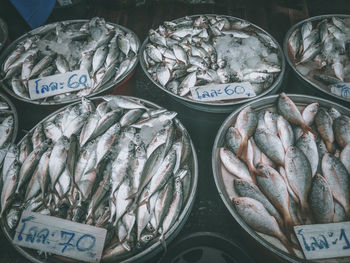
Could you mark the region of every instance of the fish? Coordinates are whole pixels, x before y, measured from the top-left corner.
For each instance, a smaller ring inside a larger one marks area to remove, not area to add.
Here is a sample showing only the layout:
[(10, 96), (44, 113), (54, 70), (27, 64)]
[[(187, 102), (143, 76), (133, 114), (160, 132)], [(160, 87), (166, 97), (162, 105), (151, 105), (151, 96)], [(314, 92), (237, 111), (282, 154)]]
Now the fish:
[(310, 204), (310, 208), (315, 219), (316, 223), (325, 224), (333, 222), (334, 214), (334, 203), (333, 198), (332, 191), (327, 181), (320, 174), (316, 174), (313, 178), (309, 199)]
[[(348, 173), (350, 174), (350, 144), (347, 144), (343, 149), (340, 155), (340, 159), (343, 164), (345, 167)], [(5, 159), (6, 161), (6, 158)], [(5, 163), (4, 164), (5, 166)]]
[(269, 166), (262, 164), (257, 165), (257, 170), (261, 173), (265, 175), (265, 177), (261, 176), (257, 177), (257, 184), (262, 191), (270, 201), (278, 210), (283, 216), (284, 222), (284, 229), (291, 231), (293, 226), (295, 225), (290, 215), (289, 198), (289, 193), (287, 187), (283, 178), (276, 170)]
[(245, 108), (245, 109), (241, 111), (237, 117), (236, 123), (235, 126), (240, 134), (242, 139), (242, 142), (237, 152), (237, 156), (241, 156), (247, 145), (249, 137), (252, 136), (256, 127), (258, 122), (257, 115), (253, 108), (249, 106)]
[(305, 122), (299, 110), (292, 100), (284, 93), (282, 92), (279, 97), (277, 107), (280, 114), (288, 121), (296, 125), (302, 126), (301, 127), (304, 132), (308, 132), (309, 131), (315, 134), (315, 133)]
[(280, 139), (275, 135), (268, 130), (269, 129), (257, 128), (254, 134), (254, 140), (257, 146), (273, 161), (280, 165), (284, 165), (285, 155), (283, 145)]
[(11, 203), (11, 201), (10, 197), (14, 194), (19, 182), (20, 170), (20, 165), (19, 163), (16, 159), (11, 165), (5, 177), (6, 178), (4, 182), (3, 188), (1, 194), (1, 216), (5, 212)]
[(333, 124), (334, 136), (337, 143), (343, 148), (348, 144), (350, 143), (350, 119), (348, 116), (342, 115), (334, 120)]
[(285, 158), (285, 161), (284, 165), (288, 182), (291, 188), (295, 194), (298, 198), (301, 209), (302, 214), (304, 217), (309, 214), (308, 196), (310, 191), (312, 180), (312, 172), (310, 164), (307, 158), (304, 154), (299, 148), (294, 146), (290, 146), (287, 150)]
[(66, 165), (66, 161), (67, 155), (69, 148), (69, 139), (65, 136), (63, 135), (55, 144), (53, 147), (50, 157), (49, 164), (49, 172), (51, 185), (52, 189), (53, 189), (56, 182), (63, 171)]
[(277, 118), (277, 132), (280, 139), (283, 147), (286, 152), (288, 148), (288, 147), (294, 144), (294, 133), (292, 127), (289, 123), (289, 122), (285, 120), (282, 116), (279, 115)]
[(290, 243), (286, 237), (285, 237), (276, 220), (273, 216), (271, 216), (265, 208), (260, 202), (248, 197), (237, 197), (232, 200), (235, 208), (238, 213), (247, 224), (252, 228), (257, 231), (277, 238), (286, 248), (290, 254), (295, 255), (294, 251), (291, 247)]
[(279, 213), (276, 209), (266, 197), (260, 190), (257, 185), (249, 181), (244, 180), (240, 179), (235, 179), (234, 182), (234, 187), (237, 193), (240, 197), (248, 197), (256, 200), (262, 203), (269, 213), (271, 215), (275, 218), (279, 225), (279, 226), (283, 226), (283, 221)]
[(234, 153), (223, 147), (219, 148), (219, 153), (220, 159), (227, 171), (241, 179), (247, 180), (248, 181), (253, 182), (253, 178), (252, 178), (248, 169), (248, 168), (245, 163), (241, 161), (238, 157), (236, 157)]
[(240, 133), (239, 133), (237, 128), (232, 126), (227, 130), (225, 139), (229, 150), (230, 150), (236, 154), (237, 154), (240, 144), (241, 146), (242, 140)]
[(305, 107), (302, 113), (302, 117), (306, 124), (309, 125), (313, 124), (314, 122), (314, 120), (320, 105), (319, 104), (318, 102), (315, 102), (310, 104)]
[(324, 153), (322, 160), (322, 171), (323, 175), (329, 184), (334, 198), (344, 209), (347, 217), (349, 216), (350, 205), (350, 201), (349, 196), (350, 195), (349, 188), (349, 175), (345, 167), (337, 157), (333, 156), (329, 153)]
[(315, 117), (315, 122), (317, 129), (319, 133), (326, 145), (328, 151), (332, 153), (334, 152), (334, 150), (333, 143), (335, 139), (334, 136), (333, 125), (333, 121), (331, 117), (326, 110), (322, 109), (319, 109)]
[(296, 141), (295, 146), (299, 148), (304, 154), (307, 158), (310, 164), (312, 172), (313, 177), (316, 173), (318, 165), (319, 159), (318, 151), (315, 138), (313, 134), (309, 133), (305, 133)]

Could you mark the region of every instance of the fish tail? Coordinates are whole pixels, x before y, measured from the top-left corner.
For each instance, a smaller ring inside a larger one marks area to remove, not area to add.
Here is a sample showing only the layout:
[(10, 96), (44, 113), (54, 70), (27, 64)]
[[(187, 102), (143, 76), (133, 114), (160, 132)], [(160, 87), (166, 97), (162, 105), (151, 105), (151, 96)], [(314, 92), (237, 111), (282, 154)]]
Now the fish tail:
[(288, 240), (288, 239), (282, 234), (277, 237), (281, 242), (283, 245), (292, 256), (296, 256), (296, 254), (293, 248), (294, 247), (296, 246)]
[(304, 123), (302, 123), (301, 126), (303, 132), (307, 134), (309, 132), (310, 132), (315, 136), (317, 136), (317, 134), (311, 127)]
[(245, 155), (243, 155), (244, 152), (247, 147), (248, 140), (248, 136), (246, 136), (241, 143), (237, 152), (237, 156), (241, 157)]
[(325, 141), (325, 144), (328, 152), (333, 153), (334, 153), (334, 148), (333, 143), (329, 141)]
[(138, 192), (134, 192), (136, 193), (133, 193), (127, 197), (126, 196), (126, 200), (134, 199), (138, 196)]

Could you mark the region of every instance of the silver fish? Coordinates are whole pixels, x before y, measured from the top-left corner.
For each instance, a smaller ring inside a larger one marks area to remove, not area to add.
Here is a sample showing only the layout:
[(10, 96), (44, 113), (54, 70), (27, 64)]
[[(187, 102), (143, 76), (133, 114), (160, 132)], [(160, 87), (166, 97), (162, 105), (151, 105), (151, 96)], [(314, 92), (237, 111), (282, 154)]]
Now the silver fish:
[(343, 148), (349, 143), (350, 143), (350, 118), (344, 115), (343, 115), (340, 117), (335, 119), (333, 123), (334, 135), (335, 139), (339, 145)]
[(307, 200), (309, 193), (312, 181), (312, 172), (310, 164), (307, 158), (304, 154), (298, 147), (290, 146), (287, 150), (285, 158), (285, 163), (284, 165), (288, 182), (293, 191), (298, 198), (302, 213), (305, 216), (309, 214), (309, 208)]
[(347, 216), (349, 216), (350, 204), (350, 194), (349, 189), (350, 185), (349, 176), (346, 169), (339, 159), (335, 157), (328, 153), (325, 153), (322, 159), (322, 169), (323, 175), (329, 184), (333, 194), (334, 199), (342, 205), (344, 209)]
[(230, 151), (222, 147), (222, 148), (219, 149), (219, 153), (221, 161), (227, 170), (227, 171), (241, 179), (247, 180), (248, 181), (253, 182), (253, 180), (251, 176), (247, 166)]
[(325, 179), (320, 175), (316, 174), (313, 179), (312, 185), (311, 187), (309, 201), (310, 199), (310, 208), (312, 212), (315, 219), (316, 223), (324, 224), (333, 222), (334, 214), (334, 205), (332, 193), (331, 189), (329, 185)]

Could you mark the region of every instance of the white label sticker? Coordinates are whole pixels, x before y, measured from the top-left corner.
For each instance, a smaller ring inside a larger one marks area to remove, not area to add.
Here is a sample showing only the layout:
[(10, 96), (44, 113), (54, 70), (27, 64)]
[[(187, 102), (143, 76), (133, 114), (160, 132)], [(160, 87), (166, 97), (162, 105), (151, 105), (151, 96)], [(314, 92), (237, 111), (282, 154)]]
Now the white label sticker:
[(28, 211), (24, 211), (16, 231), (13, 241), (13, 243), (17, 245), (72, 258), (87, 262), (99, 262), (101, 258), (107, 231), (106, 229), (96, 227), (84, 224), (77, 223), (59, 218), (39, 214)]
[(69, 72), (36, 79), (30, 80), (28, 82), (30, 98), (34, 100), (37, 99), (48, 97), (64, 93), (69, 93), (73, 91), (81, 90), (82, 89), (91, 87), (91, 80), (87, 71), (85, 70), (78, 70)]
[(332, 93), (337, 95), (341, 97), (350, 99), (350, 83), (340, 83), (332, 85), (331, 86), (331, 91)]
[(71, 5), (72, 3), (72, 1), (70, 0), (58, 0), (59, 5), (62, 6)]
[(208, 101), (229, 100), (243, 98), (248, 98), (256, 96), (252, 86), (249, 82), (243, 82), (239, 83), (215, 84), (210, 84), (201, 86), (197, 86), (190, 88), (193, 100), (202, 101)]
[(306, 259), (320, 259), (350, 256), (350, 222), (341, 222), (343, 223), (320, 224), (309, 225), (295, 226), (294, 230), (304, 253)]

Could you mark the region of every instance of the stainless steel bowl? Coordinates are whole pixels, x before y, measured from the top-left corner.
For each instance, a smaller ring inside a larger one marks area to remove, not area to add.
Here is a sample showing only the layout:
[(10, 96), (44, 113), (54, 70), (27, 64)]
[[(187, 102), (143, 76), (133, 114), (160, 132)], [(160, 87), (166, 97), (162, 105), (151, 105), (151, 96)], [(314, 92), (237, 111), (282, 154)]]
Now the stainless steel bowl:
[(6, 24), (4, 20), (0, 18), (0, 51), (4, 48), (8, 38), (8, 29)]
[[(222, 168), (219, 155), (219, 148), (223, 146), (224, 144), (226, 132), (230, 126), (234, 124), (238, 115), (242, 109), (248, 106), (252, 106), (255, 111), (264, 110), (275, 107), (279, 95), (271, 95), (246, 104), (229, 115), (220, 128), (218, 132), (213, 146), (212, 155), (212, 166), (215, 182), (220, 196), (233, 217), (248, 234), (264, 247), (268, 250), (281, 258), (285, 261), (295, 263), (305, 262), (305, 259), (292, 256), (279, 247), (273, 244), (267, 239), (260, 235), (253, 229), (249, 226), (246, 223), (237, 212), (231, 202), (232, 196), (234, 194), (233, 190), (229, 193), (225, 185), (221, 168)], [(295, 104), (299, 107), (304, 107), (313, 102), (318, 102), (321, 107), (333, 107), (343, 114), (350, 116), (350, 109), (325, 99), (305, 95), (287, 94), (288, 97), (292, 99)], [(326, 263), (330, 262), (337, 263), (344, 262), (349, 262), (349, 257), (343, 259), (317, 260), (317, 262)], [(233, 188), (231, 183), (229, 188)], [(233, 182), (233, 176), (231, 176)]]
[[(309, 21), (313, 22), (333, 17), (346, 18), (350, 18), (350, 15), (336, 14), (330, 14), (328, 15), (322, 15), (309, 18), (299, 22), (289, 29), (284, 39), (283, 44), (283, 51), (286, 58), (287, 62), (292, 69), (294, 73), (298, 78), (301, 82), (303, 87), (296, 87), (297, 91), (304, 94), (320, 96), (327, 98), (331, 95), (331, 99), (336, 99), (335, 101), (340, 103), (343, 102), (347, 102), (348, 108), (350, 105), (350, 100), (332, 93), (319, 85), (316, 82), (312, 81), (299, 72), (296, 68), (290, 57), (287, 46), (288, 44), (288, 40), (293, 32), (298, 28), (302, 26), (304, 23)], [(296, 92), (293, 86), (293, 90), (287, 92)]]
[[(55, 101), (47, 102), (40, 100), (32, 100), (24, 98), (15, 94), (12, 90), (12, 88), (0, 81), (0, 86), (9, 94), (13, 97), (19, 100), (33, 104), (40, 105), (58, 105), (67, 104), (78, 101), (82, 98), (78, 97), (73, 99), (66, 99), (59, 101)], [(139, 59), (137, 54), (137, 58), (133, 66), (126, 72), (116, 81), (108, 81), (101, 89), (86, 96), (86, 97), (90, 97), (105, 93), (114, 88), (121, 85), (132, 76), (137, 65)], [(41, 29), (41, 26), (25, 34), (10, 44), (3, 52), (0, 57), (0, 65), (2, 65), (5, 60), (10, 53), (16, 48), (17, 44), (27, 38), (32, 36)], [(107, 23), (116, 26), (120, 28), (124, 31), (133, 35), (137, 41), (140, 46), (140, 41), (134, 32), (127, 28), (123, 26), (112, 23), (106, 22)], [(86, 19), (80, 20), (67, 20), (63, 22), (78, 23), (82, 23), (90, 21)]]
[(15, 142), (17, 137), (18, 131), (19, 122), (18, 118), (18, 114), (16, 109), (14, 105), (8, 97), (2, 93), (0, 93), (0, 100), (2, 100), (6, 102), (9, 106), (12, 116), (13, 114), (14, 120), (14, 128), (10, 142), (13, 143)]
[[(187, 200), (180, 214), (178, 219), (165, 235), (165, 241), (167, 245), (173, 240), (180, 231), (188, 219), (194, 203), (197, 190), (198, 178), (198, 164), (196, 152), (192, 141), (190, 138), (192, 155), (189, 163), (191, 170), (191, 185)], [(140, 262), (144, 262), (159, 253), (163, 248), (161, 243), (159, 240), (155, 239), (142, 251), (127, 258), (122, 258), (119, 262), (123, 263)], [(59, 258), (55, 257), (51, 257), (46, 260), (40, 258), (36, 250), (26, 248), (15, 245), (12, 246), (22, 255), (31, 261), (37, 263), (42, 263), (46, 262), (57, 263), (62, 262), (63, 257)], [(14, 237), (15, 231), (11, 231), (2, 217), (0, 220), (2, 229), (7, 239), (11, 244)], [(37, 125), (43, 123), (68, 107), (80, 103), (76, 102), (61, 108), (48, 116), (40, 122), (27, 133), (30, 134), (33, 132)], [(161, 107), (149, 101), (129, 96), (120, 96), (135, 100), (142, 103), (149, 108), (157, 109)], [(102, 97), (95, 97), (90, 99), (96, 103), (102, 102)], [(190, 136), (181, 122), (177, 120), (180, 127), (186, 131), (187, 136)], [(68, 259), (64, 262), (78, 262), (78, 261), (66, 258)], [(18, 143), (19, 146), (25, 137), (23, 137)]]
[[(149, 37), (146, 38), (141, 47), (139, 52), (140, 56), (140, 63), (143, 71), (154, 85), (159, 88), (163, 91), (167, 93), (170, 97), (183, 104), (191, 108), (198, 110), (207, 112), (220, 113), (229, 113), (238, 107), (248, 102), (253, 101), (262, 97), (266, 95), (276, 94), (282, 84), (285, 72), (285, 60), (282, 49), (276, 40), (267, 32), (263, 29), (254, 24), (251, 23), (251, 25), (269, 36), (275, 43), (278, 47), (278, 51), (281, 62), (281, 71), (280, 73), (270, 87), (260, 94), (252, 98), (220, 103), (216, 102), (204, 102), (192, 100), (178, 95), (171, 92), (163, 87), (160, 83), (156, 82), (148, 72), (144, 59), (142, 55), (145, 49), (145, 47), (149, 42)], [(230, 19), (247, 22), (247, 21), (242, 19), (230, 16), (211, 14), (203, 14), (203, 15), (224, 17)], [(178, 23), (185, 18), (180, 18), (170, 21), (176, 23)], [(191, 18), (198, 17), (201, 15), (191, 15)]]

